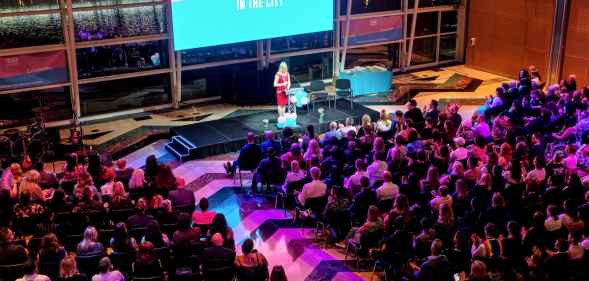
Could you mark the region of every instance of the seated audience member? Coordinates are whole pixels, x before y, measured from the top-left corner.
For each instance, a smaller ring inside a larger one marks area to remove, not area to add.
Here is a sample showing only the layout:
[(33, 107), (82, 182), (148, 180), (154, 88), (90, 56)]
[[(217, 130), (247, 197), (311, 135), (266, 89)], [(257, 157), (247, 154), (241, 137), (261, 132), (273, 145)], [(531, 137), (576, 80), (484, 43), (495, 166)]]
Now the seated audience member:
[(348, 193), (346, 189), (342, 187), (336, 187), (331, 189), (331, 193), (328, 199), (328, 203), (325, 209), (324, 214), (325, 219), (327, 223), (332, 229), (331, 237), (333, 241), (341, 241), (349, 231), (350, 227), (350, 216), (348, 208), (349, 208), (350, 202), (348, 198)]
[(116, 182), (113, 186), (113, 193), (112, 198), (109, 204), (109, 209), (111, 210), (132, 209), (133, 205), (131, 201), (128, 197), (125, 191), (124, 186), (121, 182)]
[(272, 131), (269, 130), (264, 132), (265, 141), (261, 143), (260, 148), (261, 152), (264, 153), (268, 151), (268, 148), (272, 147), (276, 155), (280, 155), (282, 152), (282, 146), (280, 142), (274, 139), (274, 136)]
[(38, 184), (40, 177), (40, 173), (34, 170), (30, 170), (25, 173), (23, 179), (18, 187), (18, 197), (22, 196), (23, 193), (27, 192), (31, 195), (31, 200), (37, 202), (44, 202), (46, 198), (41, 188)]
[(228, 162), (225, 165), (226, 170), (229, 174), (233, 174), (237, 168), (238, 168), (244, 171), (249, 170), (255, 170), (261, 160), (262, 155), (262, 151), (260, 147), (255, 142), (256, 135), (252, 132), (247, 132), (247, 143), (241, 149), (237, 160), (234, 161), (232, 165)]
[(289, 151), (283, 154), (280, 158), (282, 163), (282, 168), (287, 169), (292, 161), (298, 161), (300, 165), (299, 166), (303, 163), (304, 163), (304, 156), (301, 149), (301, 145), (299, 143), (296, 143), (292, 144)]
[(38, 183), (41, 188), (44, 189), (57, 188), (59, 185), (59, 181), (55, 173), (50, 172), (45, 169), (44, 164), (43, 162), (39, 162), (35, 164), (35, 170), (37, 170), (38, 171), (40, 175)]
[(155, 192), (163, 196), (167, 196), (169, 192), (177, 188), (177, 184), (175, 175), (174, 175), (170, 166), (166, 164), (161, 164), (159, 167), (158, 172), (152, 184)]
[(186, 189), (184, 185), (178, 185), (177, 189), (169, 192), (169, 194), (168, 199), (171, 200), (172, 204), (177, 207), (180, 206), (190, 206), (194, 207), (195, 205), (195, 200), (193, 191)]
[(283, 191), (286, 192), (292, 192), (292, 190), (288, 190), (289, 186), (289, 184), (295, 183), (304, 180), (306, 177), (306, 172), (300, 168), (300, 164), (297, 160), (293, 160), (290, 164), (290, 171), (288, 171), (283, 185), (282, 186)]
[(14, 206), (13, 211), (15, 218), (23, 219), (30, 218), (37, 218), (41, 216), (47, 210), (40, 204), (32, 201), (32, 196), (30, 191), (26, 190), (21, 192), (19, 201)]
[(115, 225), (113, 236), (110, 240), (110, 247), (114, 252), (121, 253), (125, 253), (134, 252), (137, 248), (137, 243), (135, 239), (129, 235), (126, 224), (124, 222), (120, 222)]
[[(52, 269), (47, 269), (58, 273), (58, 264), (67, 254), (65, 250), (59, 243), (59, 241), (56, 235), (52, 233), (47, 233), (42, 239), (41, 243), (41, 247), (37, 255), (37, 262), (39, 263), (55, 265), (56, 267)], [(44, 274), (51, 275), (52, 272), (40, 272)]]
[(349, 234), (349, 238), (357, 244), (360, 244), (361, 242), (362, 235), (366, 233), (370, 233), (374, 232), (378, 230), (382, 230), (384, 225), (379, 213), (378, 207), (371, 205), (367, 209), (366, 221), (358, 228), (353, 228)]
[(327, 185), (321, 181), (320, 176), (321, 178), (321, 171), (318, 167), (313, 167), (310, 171), (312, 181), (304, 185), (302, 191), (298, 194), (297, 198), (299, 202), (303, 207), (308, 199), (322, 197), (327, 195)]
[(37, 269), (35, 261), (33, 259), (29, 259), (24, 265), (23, 270), (24, 274), (22, 278), (16, 279), (16, 281), (51, 281), (51, 280), (48, 276), (40, 274), (37, 273)]
[(376, 152), (375, 150), (373, 157), (373, 161), (366, 169), (371, 186), (382, 183), (384, 179), (384, 173), (388, 170), (388, 166), (385, 160), (386, 156), (385, 152)]
[(161, 206), (161, 207), (158, 211), (157, 216), (157, 220), (161, 222), (164, 222), (164, 224), (175, 224), (177, 223), (179, 211), (173, 209), (172, 202), (168, 199), (162, 201)]
[(148, 210), (147, 202), (145, 199), (141, 198), (142, 199), (139, 199), (136, 205), (136, 214), (132, 216), (130, 216), (127, 220), (127, 222), (131, 228), (140, 227), (144, 227), (148, 225), (150, 223), (154, 221), (154, 217), (151, 215), (147, 214), (147, 208)]
[(240, 281), (249, 281), (266, 280), (269, 278), (268, 263), (265, 257), (260, 253), (254, 249), (254, 244), (252, 239), (246, 239), (242, 245), (242, 255), (236, 257), (235, 261), (235, 265), (237, 269), (237, 275)]
[(14, 234), (11, 229), (3, 225), (0, 229), (0, 265), (4, 266), (5, 265), (21, 264), (27, 261), (27, 253), (24, 247), (18, 244), (14, 240)]
[(360, 182), (363, 177), (368, 177), (368, 173), (366, 171), (366, 165), (363, 159), (357, 159), (355, 162), (355, 169), (356, 169), (355, 173), (345, 180), (344, 186), (353, 194), (355, 194), (360, 191), (362, 187)]
[(198, 227), (192, 227), (191, 225), (192, 223), (190, 214), (184, 213), (180, 213), (178, 216), (178, 222), (177, 229), (174, 233), (172, 239), (174, 244), (178, 246), (182, 245), (186, 245), (193, 242), (199, 242), (201, 234), (201, 229)]
[(444, 185), (441, 185), (438, 190), (435, 194), (434, 197), (429, 203), (432, 209), (436, 210), (438, 209), (440, 205), (445, 204), (452, 205), (453, 201), (453, 197), (449, 193), (448, 187)]
[(91, 280), (92, 281), (124, 281), (125, 279), (124, 275), (119, 271), (118, 270), (114, 270), (113, 266), (109, 258), (107, 257), (103, 257), (99, 262), (98, 267), (98, 271), (99, 273), (93, 276)]
[(106, 252), (103, 246), (98, 240), (98, 231), (92, 226), (88, 226), (85, 230), (83, 236), (83, 240), (77, 244), (76, 251), (76, 256), (91, 256), (102, 255)]
[(451, 162), (458, 161), (463, 161), (467, 159), (469, 153), (468, 149), (464, 147), (466, 143), (465, 139), (461, 137), (458, 137), (453, 140), (456, 146), (456, 147), (450, 154), (450, 160)]
[(164, 269), (161, 262), (155, 253), (155, 249), (154, 245), (150, 242), (143, 242), (139, 247), (137, 252), (137, 256), (131, 267), (131, 274), (135, 277), (140, 278), (155, 277), (159, 276), (164, 277)]
[(395, 198), (399, 193), (399, 186), (392, 182), (392, 175), (389, 171), (385, 171), (383, 174), (383, 183), (376, 190), (376, 194), (378, 202), (379, 201), (387, 200), (391, 200)]
[(288, 281), (285, 271), (283, 267), (283, 266), (278, 265), (273, 267), (270, 277), (270, 281)]
[(252, 180), (252, 193), (257, 193), (257, 187), (258, 183), (264, 184), (269, 182), (272, 183), (277, 183), (278, 180), (282, 181), (283, 173), (281, 166), (281, 161), (276, 155), (275, 151), (273, 147), (269, 147), (267, 151), (267, 157), (260, 162), (258, 166), (257, 171)]
[(100, 191), (102, 196), (112, 196), (113, 194), (113, 186), (115, 182), (116, 177), (116, 173), (113, 168), (109, 168), (105, 170), (104, 178), (106, 182), (106, 183), (100, 187)]
[(128, 186), (130, 190), (141, 190), (145, 188), (146, 184), (145, 176), (144, 175), (144, 171), (141, 169), (135, 169), (132, 174), (131, 177), (128, 182)]
[(62, 259), (59, 264), (59, 277), (57, 281), (89, 281), (86, 275), (80, 274), (77, 268), (77, 263), (74, 255), (68, 255)]
[(431, 250), (431, 254), (426, 261), (421, 264), (421, 266), (418, 266), (414, 263), (410, 263), (411, 268), (415, 271), (415, 278), (418, 280), (425, 280), (429, 281), (440, 280), (453, 280), (452, 275), (450, 271), (450, 264), (448, 258), (442, 254), (443, 246), (443, 242), (439, 239), (435, 239), (432, 243)]
[(366, 176), (361, 179), (362, 191), (358, 193), (354, 196), (353, 202), (350, 208), (351, 213), (353, 222), (357, 222), (362, 223), (366, 219), (366, 215), (370, 206), (377, 204), (377, 199), (376, 192), (370, 188), (369, 180)]
[(115, 173), (116, 175), (115, 180), (118, 181), (125, 183), (128, 183), (131, 178), (133, 173), (134, 173), (134, 169), (130, 167), (127, 167), (127, 165), (126, 160), (122, 159), (120, 159), (116, 161), (116, 168)]
[(213, 220), (217, 213), (213, 211), (209, 211), (209, 202), (207, 198), (204, 197), (200, 199), (199, 204), (200, 211), (196, 210), (192, 213), (192, 218), (193, 222), (197, 225), (211, 225), (213, 222)]
[(234, 251), (223, 246), (224, 244), (224, 240), (222, 234), (218, 233), (214, 233), (211, 237), (210, 242), (212, 246), (205, 249), (203, 256), (208, 257), (203, 260), (203, 272), (207, 272), (210, 270), (225, 268), (231, 268), (234, 266), (235, 260), (236, 255)]
[(216, 214), (210, 227), (207, 234), (209, 238), (215, 233), (221, 234), (224, 242), (223, 246), (232, 250), (235, 250), (235, 246), (234, 235), (233, 231), (228, 225), (226, 219), (224, 215), (220, 213)]
[(160, 224), (156, 221), (154, 221), (147, 226), (144, 237), (142, 238), (141, 243), (148, 242), (152, 243), (155, 248), (159, 248), (166, 247), (170, 246), (170, 242), (168, 236), (164, 233), (162, 233), (160, 226)]

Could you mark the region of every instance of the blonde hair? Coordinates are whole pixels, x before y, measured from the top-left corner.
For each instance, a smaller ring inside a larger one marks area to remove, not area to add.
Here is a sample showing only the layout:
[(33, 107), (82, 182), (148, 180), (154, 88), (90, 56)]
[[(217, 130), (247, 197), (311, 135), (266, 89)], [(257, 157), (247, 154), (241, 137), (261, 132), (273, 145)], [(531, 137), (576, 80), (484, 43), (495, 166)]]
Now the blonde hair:
[(78, 274), (77, 265), (75, 258), (76, 257), (72, 255), (68, 255), (62, 259), (60, 263), (59, 270), (59, 277), (62, 279), (66, 279), (71, 278)]
[(129, 189), (142, 189), (146, 183), (144, 173), (142, 169), (135, 169), (133, 172), (128, 184), (129, 185)]
[(281, 62), (279, 66), (279, 71), (288, 72), (288, 66), (286, 62)]

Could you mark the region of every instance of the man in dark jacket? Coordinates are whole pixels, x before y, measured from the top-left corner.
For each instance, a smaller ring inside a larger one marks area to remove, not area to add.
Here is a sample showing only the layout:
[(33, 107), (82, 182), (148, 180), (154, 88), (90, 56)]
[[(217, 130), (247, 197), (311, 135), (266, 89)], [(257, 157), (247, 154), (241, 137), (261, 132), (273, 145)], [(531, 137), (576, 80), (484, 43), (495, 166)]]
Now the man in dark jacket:
[(190, 190), (186, 189), (184, 185), (178, 185), (178, 187), (176, 190), (170, 191), (169, 196), (170, 201), (172, 202), (172, 206), (176, 207), (181, 206), (190, 206), (194, 207), (195, 205), (195, 200), (193, 192)]
[(27, 254), (24, 248), (20, 245), (14, 242), (14, 234), (9, 228), (5, 227), (0, 227), (0, 265), (7, 265), (20, 264), (24, 263), (27, 259)]
[(154, 217), (146, 213), (147, 211), (147, 202), (143, 198), (138, 200), (136, 207), (136, 211), (137, 213), (135, 215), (131, 216), (127, 219), (127, 222), (130, 228), (143, 227), (147, 226), (149, 224), (154, 221)]
[(236, 255), (235, 252), (223, 246), (224, 241), (220, 233), (216, 233), (211, 237), (211, 242), (213, 246), (209, 247), (204, 250), (203, 258), (203, 271), (207, 280), (228, 281), (232, 280), (232, 269)]
[(377, 205), (377, 199), (376, 192), (370, 188), (370, 180), (366, 177), (362, 177), (360, 181), (363, 190), (354, 197), (352, 206), (350, 208), (352, 215), (353, 220), (357, 223), (363, 224), (366, 219), (368, 210), (371, 205)]
[(410, 263), (410, 265), (414, 271), (416, 279), (422, 281), (450, 281), (454, 279), (450, 270), (450, 265), (449, 261), (447, 257), (441, 254), (443, 247), (443, 243), (441, 239), (436, 239), (432, 242), (431, 249), (431, 254), (424, 263), (420, 267), (413, 263)]
[(269, 147), (267, 151), (267, 157), (262, 160), (259, 164), (257, 168), (257, 172), (252, 180), (252, 193), (256, 194), (257, 190), (257, 184), (262, 182), (262, 185), (267, 182), (273, 183), (277, 184), (282, 183), (283, 177), (283, 172), (281, 166), (281, 161), (276, 155), (275, 151), (273, 147)]

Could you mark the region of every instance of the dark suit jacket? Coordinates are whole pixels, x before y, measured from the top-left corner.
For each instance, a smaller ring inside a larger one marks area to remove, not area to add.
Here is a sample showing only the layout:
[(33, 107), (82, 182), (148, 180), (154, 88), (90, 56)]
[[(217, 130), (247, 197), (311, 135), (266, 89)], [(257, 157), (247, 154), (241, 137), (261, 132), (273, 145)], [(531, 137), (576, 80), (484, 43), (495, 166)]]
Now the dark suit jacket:
[(204, 269), (216, 269), (226, 267), (231, 267), (234, 265), (234, 261), (236, 256), (235, 252), (227, 248), (223, 247), (213, 246), (214, 247), (209, 247), (204, 250), (203, 256), (206, 257), (203, 261), (203, 265)]
[(445, 256), (437, 256), (435, 257), (431, 257), (421, 265), (421, 269), (417, 276), (417, 280), (424, 281), (450, 281), (454, 279), (450, 271), (450, 264), (448, 260)]
[(188, 205), (193, 206), (195, 205), (195, 201), (193, 192), (189, 190), (182, 188), (181, 189), (177, 189), (170, 192), (169, 194), (169, 198), (171, 201), (173, 206), (186, 206)]
[(10, 242), (0, 244), (0, 265), (8, 265), (19, 264), (24, 263), (27, 259), (27, 255), (25, 249), (20, 245)]
[(154, 221), (154, 220), (153, 216), (145, 214), (138, 214), (131, 216), (127, 219), (128, 225), (129, 223), (130, 228), (139, 227), (144, 227), (148, 225), (150, 223)]

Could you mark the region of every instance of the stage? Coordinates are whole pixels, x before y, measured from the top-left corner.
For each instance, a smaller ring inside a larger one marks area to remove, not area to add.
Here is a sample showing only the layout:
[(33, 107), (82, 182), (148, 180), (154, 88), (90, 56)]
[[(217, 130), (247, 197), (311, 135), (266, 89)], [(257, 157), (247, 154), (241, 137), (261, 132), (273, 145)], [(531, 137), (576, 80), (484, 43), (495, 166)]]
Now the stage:
[[(171, 142), (165, 147), (169, 152), (184, 161), (193, 159), (197, 159), (237, 151), (246, 143), (246, 136), (249, 131), (253, 132), (261, 138), (265, 130), (272, 130), (278, 138), (282, 130), (276, 127), (277, 110), (257, 110), (248, 112), (235, 112), (222, 119), (183, 126), (169, 129)], [(355, 120), (355, 124), (359, 124), (362, 116), (368, 113), (375, 121), (379, 113), (355, 102), (352, 110), (349, 101), (341, 99), (337, 103), (337, 109), (329, 109), (326, 104), (317, 104), (314, 111), (309, 112), (306, 108), (298, 109), (297, 127), (292, 129), (296, 131), (304, 131), (308, 125), (313, 125), (317, 134), (325, 132), (328, 128), (328, 124), (333, 121), (344, 122), (346, 118), (351, 117)], [(318, 108), (324, 108), (323, 117), (318, 112)]]

